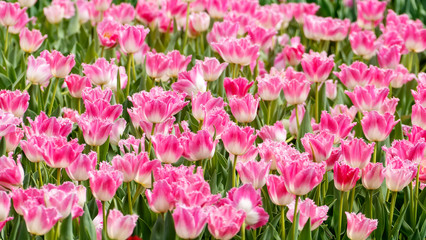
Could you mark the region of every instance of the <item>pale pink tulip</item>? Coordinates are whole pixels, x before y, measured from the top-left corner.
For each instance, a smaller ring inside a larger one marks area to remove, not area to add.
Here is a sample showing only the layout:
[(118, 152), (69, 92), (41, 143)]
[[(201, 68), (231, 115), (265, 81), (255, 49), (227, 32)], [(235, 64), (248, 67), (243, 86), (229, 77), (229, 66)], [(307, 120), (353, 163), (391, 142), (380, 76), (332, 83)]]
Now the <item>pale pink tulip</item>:
[(54, 208), (50, 207), (46, 207), (43, 205), (33, 205), (29, 204), (24, 207), (23, 215), (26, 225), (28, 232), (34, 235), (43, 235), (50, 231), (55, 224), (60, 220), (61, 216), (58, 211)]
[(220, 64), (220, 62), (215, 58), (204, 57), (204, 61), (198, 60), (196, 60), (196, 64), (199, 65), (203, 73), (203, 78), (208, 82), (216, 81), (220, 76), (221, 75), (228, 65), (228, 63), (224, 63)]
[(378, 189), (381, 185), (384, 179), (383, 168), (384, 170), (383, 165), (382, 163), (368, 163), (367, 166), (362, 169), (362, 176), (361, 181), (362, 179), (362, 184), (366, 189), (373, 190)]
[(124, 215), (118, 210), (114, 209), (109, 211), (107, 221), (107, 233), (109, 238), (117, 240), (124, 240), (130, 237), (131, 236), (136, 225), (136, 221), (138, 220), (138, 216), (134, 214), (132, 215)]
[(149, 32), (149, 29), (146, 29), (142, 26), (134, 26), (126, 25), (122, 27), (122, 28), (118, 39), (121, 49), (124, 53), (131, 54), (137, 53), (143, 46), (146, 37)]
[(233, 238), (239, 231), (244, 220), (246, 216), (245, 212), (242, 210), (238, 210), (230, 205), (225, 205), (218, 207), (214, 207), (209, 211), (208, 218), (208, 229), (212, 236), (217, 239), (228, 240)]
[(115, 170), (111, 165), (106, 162), (101, 162), (100, 165), (99, 170), (94, 170), (89, 172), (90, 189), (91, 189), (93, 194), (96, 199), (103, 201), (110, 201), (114, 196), (118, 188), (122, 184), (123, 180), (123, 174), (119, 171)]
[(324, 82), (328, 77), (330, 73), (334, 66), (334, 55), (328, 56), (326, 52), (318, 53), (311, 50), (309, 54), (305, 53), (302, 58), (301, 63), (303, 69), (308, 80), (315, 83), (318, 82)]
[[(304, 227), (309, 218), (311, 220), (311, 224), (310, 228), (312, 231), (316, 229), (328, 218), (327, 214), (329, 207), (325, 205), (323, 206), (317, 206), (313, 200), (307, 198), (304, 200), (299, 200), (297, 211), (298, 214), (300, 214), (299, 217), (298, 228), (300, 232)], [(289, 209), (286, 216), (292, 223), (294, 219), (294, 213), (295, 201), (291, 202), (288, 206)]]
[(17, 155), (16, 162), (13, 156), (13, 152), (9, 152), (8, 156), (1, 156), (0, 159), (0, 190), (12, 190), (23, 185), (24, 175), (24, 170), (21, 164), (21, 155)]
[(89, 179), (89, 172), (95, 170), (97, 162), (97, 153), (92, 151), (88, 154), (80, 154), (66, 169), (67, 174), (72, 180), (77, 181), (84, 181)]
[(384, 141), (387, 138), (394, 127), (400, 120), (395, 121), (394, 116), (389, 113), (385, 113), (383, 116), (376, 111), (372, 111), (370, 112), (364, 112), (364, 116), (361, 122), (362, 128), (365, 135), (368, 140), (376, 142)]
[(372, 232), (377, 228), (378, 224), (378, 220), (376, 219), (371, 219), (364, 217), (366, 216), (361, 213), (357, 213), (359, 214), (353, 213), (345, 212), (347, 219), (347, 235), (349, 239), (354, 240), (363, 240), (367, 239)]
[(230, 154), (237, 155), (244, 155), (250, 148), (253, 144), (256, 138), (256, 135), (253, 135), (254, 129), (250, 127), (241, 128), (235, 125), (231, 125), (222, 133), (221, 138), (223, 142), (225, 148)]

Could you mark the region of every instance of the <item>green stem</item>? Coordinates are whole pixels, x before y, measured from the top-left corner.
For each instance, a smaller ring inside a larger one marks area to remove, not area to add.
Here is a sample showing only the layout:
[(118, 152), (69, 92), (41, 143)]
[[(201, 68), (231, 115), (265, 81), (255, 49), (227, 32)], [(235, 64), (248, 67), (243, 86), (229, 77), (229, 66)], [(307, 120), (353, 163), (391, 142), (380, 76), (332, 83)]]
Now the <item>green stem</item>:
[(134, 56), (132, 53), (130, 57), (131, 57), (132, 70), (133, 74), (133, 81), (135, 82), (137, 78), (136, 75), (136, 70), (135, 65)]
[(101, 53), (100, 57), (103, 58), (104, 54), (105, 47), (103, 46), (101, 46)]
[(373, 156), (372, 163), (376, 163), (377, 154), (377, 150), (378, 142), (375, 142)]
[(339, 207), (338, 224), (338, 229), (336, 234), (337, 240), (340, 240), (341, 236), (341, 230), (342, 220), (343, 204), (343, 197), (344, 193), (342, 190), (340, 193), (340, 203)]
[(392, 98), (393, 93), (393, 89), (391, 83), (389, 86), (389, 93), (388, 97), (391, 98)]
[(350, 195), (350, 199), (349, 208), (349, 212), (352, 212), (353, 206), (355, 195), (355, 188), (357, 187), (355, 187), (351, 190)]
[(60, 184), (61, 176), (61, 168), (58, 168), (57, 171), (57, 186), (61, 185)]
[(140, 184), (138, 184), (135, 194), (132, 199), (132, 204), (133, 206), (135, 202), (139, 195), (144, 191), (144, 187)]
[(236, 167), (238, 155), (234, 155), (233, 171), (232, 174), (232, 187), (236, 187)]
[(237, 78), (238, 72), (238, 64), (234, 64), (233, 71), (233, 79)]
[(407, 68), (410, 73), (412, 70), (413, 60), (415, 52), (414, 54), (414, 52), (410, 52), (408, 58), (409, 56), (409, 60)]
[(126, 88), (126, 97), (129, 96), (131, 81), (132, 80), (131, 77), (131, 72), (130, 74), (131, 66), (131, 62), (132, 54), (128, 54), (127, 65), (127, 74), (128, 80)]
[(299, 196), (297, 195), (296, 194), (295, 202), (294, 213), (293, 220), (292, 231), (293, 235), (292, 236), (292, 240), (296, 239), (297, 229), (299, 228), (295, 227), (298, 225), (297, 218), (297, 212)]
[[(397, 192), (393, 192), (392, 190), (392, 197), (390, 211), (390, 218), (389, 222), (390, 226), (390, 230), (392, 230), (392, 224), (394, 212), (396, 200), (397, 194)], [(389, 235), (390, 233), (392, 231), (389, 231)]]
[(285, 224), (285, 208), (286, 208), (285, 206), (281, 206), (281, 231), (282, 229), (281, 234), (281, 239), (285, 239), (284, 240), (286, 239)]
[(8, 41), (8, 33), (9, 27), (7, 27), (5, 35), (5, 40), (4, 51), (4, 55), (7, 56)]
[(24, 91), (28, 91), (28, 90), (32, 85), (32, 83), (30, 83), (25, 87)]
[(315, 87), (315, 120), (317, 124), (319, 121), (319, 91), (318, 86), (319, 88), (319, 84), (320, 83), (316, 82)]
[(97, 163), (98, 166), (101, 161), (100, 150), (100, 146), (96, 146), (97, 158), (98, 165)]
[(153, 123), (150, 137), (149, 144), (147, 150), (147, 151), (149, 157), (151, 153), (152, 143), (152, 138), (154, 135), (154, 134), (156, 123)]
[(44, 185), (43, 183), (41, 171), (41, 165), (40, 167), (41, 163), (42, 162), (36, 162), (37, 167), (39, 176), (40, 185), (39, 187), (43, 186)]
[(189, 17), (190, 7), (190, 3), (188, 0), (187, 7), (186, 21), (186, 25), (184, 39), (182, 47), (182, 51), (186, 45), (187, 41), (188, 34), (189, 22)]
[(369, 218), (373, 219), (373, 195), (374, 191), (372, 190), (368, 190), (369, 196)]
[(77, 107), (79, 115), (81, 115), (81, 98), (78, 98), (77, 101)]
[[(420, 169), (420, 165), (419, 163), (416, 176), (415, 191), (414, 203), (417, 203), (418, 199), (419, 191), (419, 175)], [(414, 225), (417, 219), (417, 204), (414, 204), (414, 223), (413, 221)]]
[(102, 229), (105, 236), (107, 236), (107, 226), (106, 211), (106, 202), (104, 201), (102, 201), (102, 206), (103, 222), (103, 229)]
[(297, 135), (299, 132), (299, 128), (300, 126), (298, 112), (298, 106), (296, 103), (295, 110), (296, 121), (297, 131)]
[(57, 89), (60, 79), (59, 78), (57, 79), (53, 79), (56, 80), (53, 90), (53, 94), (51, 100), (48, 113), (48, 116), (50, 116), (53, 108), (55, 98)]
[(131, 188), (130, 189), (131, 185), (130, 186), (131, 182), (127, 182), (127, 190), (128, 198), (129, 210), (129, 214), (133, 214), (132, 203)]
[(244, 240), (245, 240), (245, 230), (246, 226), (245, 221), (242, 223), (241, 230), (241, 239)]
[(322, 180), (317, 187), (316, 193), (315, 197), (316, 195), (315, 201), (317, 205), (321, 205), (321, 199), (320, 195), (321, 197), (322, 182)]
[(269, 105), (268, 106), (267, 121), (266, 122), (268, 125), (271, 124), (271, 117), (272, 105), (272, 101), (267, 101), (269, 102), (265, 102)]

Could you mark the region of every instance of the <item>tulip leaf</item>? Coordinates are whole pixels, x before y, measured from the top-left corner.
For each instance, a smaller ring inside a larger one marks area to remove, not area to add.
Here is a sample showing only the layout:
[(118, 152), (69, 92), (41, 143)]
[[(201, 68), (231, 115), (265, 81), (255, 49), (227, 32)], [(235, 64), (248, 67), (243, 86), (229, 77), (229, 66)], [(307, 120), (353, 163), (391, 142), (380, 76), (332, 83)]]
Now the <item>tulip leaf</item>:
[(84, 212), (83, 214), (80, 218), (80, 233), (81, 239), (96, 239), (96, 230), (90, 215), (87, 205), (84, 205), (83, 210), (84, 208)]
[(6, 155), (6, 141), (5, 137), (1, 137), (0, 142), (0, 156), (2, 156)]
[(302, 148), (302, 146), (300, 140), (306, 133), (311, 133), (312, 131), (311, 118), (309, 114), (310, 110), (310, 105), (309, 102), (306, 106), (306, 110), (301, 123), (299, 127), (300, 127), (299, 131), (298, 132), (297, 145), (297, 149), (301, 150)]
[(73, 240), (73, 235), (72, 218), (72, 214), (69, 214), (69, 216), (65, 218), (62, 222), (60, 226), (60, 231), (59, 240)]
[(401, 209), (400, 213), (392, 229), (391, 233), (391, 237), (394, 238), (399, 235), (399, 231), (404, 221), (404, 217), (406, 213), (408, 208), (408, 204), (404, 204)]
[(104, 144), (100, 146), (98, 160), (98, 162), (104, 161), (108, 160), (106, 158), (108, 153), (109, 147), (109, 136), (108, 138)]
[(312, 239), (311, 230), (311, 218), (309, 218), (301, 232), (299, 236), (300, 239), (306, 240), (310, 240)]
[(153, 227), (152, 229), (151, 240), (162, 240), (175, 239), (175, 235), (176, 235), (174, 227), (174, 224), (172, 216), (170, 212), (168, 212), (163, 216), (159, 215), (156, 222)]

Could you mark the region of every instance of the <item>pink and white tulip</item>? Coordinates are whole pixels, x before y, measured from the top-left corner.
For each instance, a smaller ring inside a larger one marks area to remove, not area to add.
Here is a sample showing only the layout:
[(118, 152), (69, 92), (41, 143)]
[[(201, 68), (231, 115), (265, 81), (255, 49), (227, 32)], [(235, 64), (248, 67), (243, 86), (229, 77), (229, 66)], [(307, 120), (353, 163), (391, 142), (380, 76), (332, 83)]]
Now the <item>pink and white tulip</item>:
[(131, 236), (136, 225), (136, 221), (138, 220), (138, 216), (134, 214), (132, 215), (124, 215), (118, 210), (114, 209), (110, 211), (109, 210), (107, 221), (107, 232), (108, 236), (110, 239), (121, 240), (125, 240)]

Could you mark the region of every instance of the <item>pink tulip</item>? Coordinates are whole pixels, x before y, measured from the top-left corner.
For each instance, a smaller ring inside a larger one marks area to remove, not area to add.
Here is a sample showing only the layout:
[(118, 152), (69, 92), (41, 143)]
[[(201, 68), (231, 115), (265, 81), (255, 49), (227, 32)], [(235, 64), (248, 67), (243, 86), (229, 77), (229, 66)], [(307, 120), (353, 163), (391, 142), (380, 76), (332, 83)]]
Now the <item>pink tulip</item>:
[(334, 41), (341, 41), (345, 39), (348, 33), (350, 23), (349, 19), (342, 20), (338, 19), (334, 19), (330, 17), (326, 17), (326, 18), (313, 15), (310, 15), (305, 18), (303, 27), (305, 35), (309, 39), (317, 40)]
[(238, 122), (245, 123), (249, 123), (253, 121), (256, 117), (260, 99), (254, 97), (250, 94), (246, 94), (243, 98), (234, 97), (229, 97), (229, 105), (231, 109), (231, 112)]
[(412, 115), (411, 120), (413, 125), (416, 125), (422, 127), (420, 128), (426, 129), (426, 108), (422, 107), (422, 105), (418, 104), (416, 104), (412, 106)]
[(88, 154), (80, 154), (66, 169), (67, 174), (72, 180), (77, 181), (85, 181), (89, 179), (89, 172), (95, 170), (97, 162), (97, 156), (96, 152), (93, 152), (93, 151)]
[(133, 181), (135, 178), (143, 157), (144, 156), (142, 153), (138, 155), (136, 155), (133, 153), (128, 153), (123, 156), (118, 155), (113, 158), (111, 162), (114, 169), (119, 171), (123, 173), (123, 182), (127, 183)]
[(245, 212), (242, 210), (238, 210), (230, 205), (224, 205), (219, 207), (215, 207), (210, 210), (208, 216), (208, 229), (214, 238), (219, 239), (228, 240), (233, 238), (239, 231), (244, 220), (246, 216)]
[(216, 139), (222, 138), (221, 137), (222, 133), (225, 131), (231, 122), (229, 116), (225, 110), (220, 108), (216, 108), (205, 114), (202, 127), (203, 130), (207, 130), (212, 136), (216, 135)]
[(90, 2), (86, 0), (80, 0), (76, 1), (76, 4), (78, 12), (78, 19), (80, 24), (83, 24), (94, 18), (95, 12), (99, 13), (100, 12), (95, 11), (94, 8), (93, 2)]
[(118, 188), (122, 184), (123, 180), (123, 174), (119, 171), (115, 170), (111, 165), (106, 162), (101, 162), (100, 165), (99, 170), (94, 170), (89, 172), (90, 189), (91, 189), (93, 194), (95, 198), (101, 201), (110, 201), (114, 196)]
[(330, 107), (330, 115), (335, 116), (342, 114), (343, 114), (347, 116), (352, 120), (350, 121), (354, 121), (355, 118), (357, 113), (357, 110), (355, 106), (351, 106), (349, 109), (346, 105), (341, 104), (337, 104), (333, 107), (335, 108)]
[(73, 139), (69, 141), (64, 137), (52, 137), (47, 139), (43, 147), (44, 151), (43, 153), (43, 157), (46, 163), (49, 167), (56, 168), (66, 168), (73, 162), (77, 159), (84, 149), (84, 145), (79, 145), (77, 139)]
[(114, 19), (116, 21), (122, 24), (130, 24), (133, 20), (135, 17), (135, 10), (133, 6), (131, 4), (127, 3), (122, 3), (118, 5), (113, 5), (105, 11), (105, 16), (106, 18), (110, 17)]
[(327, 80), (326, 82), (325, 80), (326, 88), (326, 97), (331, 100), (334, 100), (337, 96), (337, 82), (336, 82), (332, 80)]
[(205, 115), (207, 114), (214, 109), (217, 108), (223, 109), (226, 105), (226, 104), (221, 97), (216, 98), (212, 96), (211, 92), (202, 92), (204, 93), (199, 92), (199, 93), (193, 96), (192, 97), (192, 113), (195, 119), (199, 120), (200, 121), (204, 120)]
[(391, 79), (390, 84), (392, 88), (400, 88), (405, 84), (414, 79), (415, 79), (415, 75), (410, 73), (402, 64), (398, 64), (396, 68), (391, 75), (392, 76)]
[[(329, 207), (325, 205), (323, 206), (317, 206), (313, 200), (307, 198), (304, 200), (299, 200), (297, 212), (299, 216), (298, 228), (300, 232), (304, 227), (309, 218), (311, 220), (311, 224), (310, 228), (312, 231), (316, 229), (328, 218), (327, 214)], [(287, 217), (292, 223), (294, 218), (294, 213), (295, 201), (291, 202), (288, 206), (289, 209), (287, 213)]]
[(40, 112), (40, 114), (34, 120), (28, 119), (29, 123), (30, 123), (30, 127), (24, 126), (26, 136), (43, 135), (50, 137), (67, 137), (70, 132), (71, 134), (72, 128), (72, 122), (67, 119), (58, 118), (54, 117), (49, 118), (44, 112)]
[(377, 88), (371, 85), (367, 85), (369, 86), (361, 87), (357, 86), (353, 92), (345, 91), (345, 92), (352, 101), (354, 105), (360, 112), (365, 111), (380, 111), (381, 107), (387, 100), (387, 96), (390, 90), (386, 88)]
[(9, 152), (8, 156), (1, 156), (0, 159), (0, 190), (12, 190), (17, 187), (19, 187), (23, 185), (24, 175), (24, 171), (20, 160), (22, 155), (18, 155), (16, 161), (13, 158), (13, 152)]
[(359, 26), (366, 29), (374, 29), (382, 20), (384, 16), (384, 12), (386, 8), (387, 2), (383, 2), (376, 0), (367, 0), (365, 1), (361, 1), (357, 2), (357, 6), (358, 16), (357, 20), (358, 26)]
[(284, 180), (283, 176), (270, 175), (268, 178), (266, 183), (270, 199), (275, 205), (282, 206), (286, 206), (290, 204), (295, 199), (295, 195), (292, 194), (288, 192), (286, 186), (285, 188)]
[(367, 65), (362, 62), (356, 61), (349, 66), (348, 66), (344, 64), (340, 65), (339, 67), (341, 71), (339, 72), (334, 72), (334, 76), (335, 74), (343, 84), (344, 85), (350, 90), (352, 90), (357, 86), (363, 87), (370, 83), (371, 79), (372, 79), (372, 75)]
[(292, 13), (294, 17), (297, 22), (303, 24), (304, 22), (305, 17), (309, 15), (315, 15), (315, 13), (319, 10), (320, 6), (314, 3), (288, 3), (293, 5), (291, 5), (292, 11)]
[(354, 168), (350, 166), (343, 162), (337, 162), (335, 163), (333, 171), (334, 175), (334, 184), (337, 190), (345, 192), (349, 191), (353, 188), (355, 187), (356, 183), (360, 177), (360, 169), (358, 168)]
[(19, 144), (21, 140), (24, 136), (24, 131), (20, 128), (15, 128), (15, 130), (14, 131), (9, 133), (4, 136), (5, 138), (6, 148), (6, 152), (12, 152), (16, 149)]
[(415, 177), (417, 172), (417, 168), (416, 164), (408, 160), (404, 160), (397, 157), (387, 159), (387, 163), (385, 168), (383, 171), (384, 176), (386, 180), (386, 185), (389, 190), (394, 192), (398, 192), (402, 190), (412, 182)]
[(180, 238), (185, 239), (195, 239), (200, 235), (206, 224), (208, 215), (206, 211), (202, 208), (198, 206), (191, 207), (187, 207), (178, 205), (172, 214), (173, 216), (176, 233)]
[(422, 107), (426, 107), (426, 88), (420, 86), (418, 87), (417, 88), (417, 92), (413, 90), (411, 90), (411, 92), (415, 101), (415, 104), (418, 104), (422, 106)]
[(215, 58), (204, 57), (204, 61), (198, 60), (196, 60), (196, 64), (199, 65), (203, 73), (203, 78), (208, 82), (216, 81), (220, 76), (221, 75), (228, 65), (228, 63), (224, 63), (220, 64), (220, 62)]
[[(237, 36), (238, 31), (239, 27), (239, 24), (235, 22), (224, 20), (226, 21), (219, 22), (215, 22), (211, 30), (207, 35), (206, 38), (209, 44), (221, 42), (226, 39), (229, 38), (236, 38)], [(212, 49), (216, 51), (214, 48)]]
[(85, 143), (91, 146), (100, 146), (104, 144), (108, 138), (110, 134), (112, 127), (113, 124), (109, 121), (98, 118), (91, 118), (84, 116), (80, 116), (82, 117), (78, 120), (78, 124), (83, 133), (83, 135)]
[(75, 14), (75, 11), (74, 2), (73, 2), (70, 0), (53, 0), (52, 3), (52, 5), (56, 5), (59, 6), (64, 9), (64, 18), (68, 19), (72, 18)]
[(35, 58), (32, 55), (28, 57), (28, 64), (26, 74), (26, 80), (30, 82), (35, 85), (39, 85), (45, 87), (49, 86), (49, 81), (52, 76), (51, 72), (50, 71), (50, 67), (49, 62), (45, 59), (41, 57)]
[(347, 164), (354, 168), (364, 169), (369, 163), (373, 152), (375, 143), (368, 144), (363, 141), (363, 140), (358, 138), (354, 138), (354, 139), (346, 141), (343, 140), (341, 143), (341, 147), (342, 153), (343, 158)]
[(285, 78), (283, 88), (284, 96), (286, 100), (289, 105), (296, 105), (301, 104), (305, 102), (309, 94), (311, 82), (307, 80), (304, 73), (294, 71), (292, 68), (288, 68), (285, 72)]
[(156, 170), (161, 168), (161, 163), (159, 160), (155, 159), (150, 161), (147, 152), (143, 152), (139, 155), (141, 155), (141, 162), (139, 168), (137, 169), (137, 173), (135, 178), (134, 180), (145, 188), (152, 188), (152, 173), (158, 171)]
[(188, 132), (183, 133), (179, 140), (182, 146), (184, 151), (181, 155), (190, 161), (196, 161), (206, 159), (210, 159), (213, 157), (218, 140), (213, 140), (212, 137), (207, 130), (201, 130), (196, 133)]
[(42, 44), (45, 38), (46, 40), (47, 36), (47, 35), (42, 36), (41, 32), (36, 29), (31, 30), (33, 31), (28, 30), (28, 28), (24, 28), (20, 33), (19, 35), (20, 41), (19, 41), (21, 49), (25, 52), (28, 53), (32, 53), (38, 50)]
[(100, 88), (102, 87), (98, 87), (94, 88), (85, 88), (82, 93), (82, 97), (85, 102), (95, 102), (98, 100), (103, 100), (107, 102), (110, 102), (112, 97), (112, 90), (107, 88), (105, 89)]
[(194, 13), (190, 14), (189, 19), (189, 23), (188, 28), (189, 26), (188, 33), (189, 33), (191, 37), (196, 37), (202, 33), (207, 31), (209, 29), (210, 21), (210, 17), (207, 13), (203, 12), (196, 12), (198, 13)]
[(10, 133), (15, 132), (15, 128), (22, 123), (22, 119), (20, 118), (15, 117), (12, 113), (6, 112), (1, 109), (0, 110), (0, 137), (2, 137)]
[(145, 137), (148, 139), (152, 138), (151, 137), (151, 132), (154, 131), (154, 135), (159, 134), (170, 134), (172, 127), (173, 129), (173, 124), (176, 119), (172, 116), (173, 117), (170, 117), (163, 122), (155, 125), (155, 129), (152, 123), (145, 121), (143, 121), (143, 120), (139, 122), (140, 126), (140, 127), (145, 134)]
[(318, 134), (306, 133), (304, 137), (301, 138), (301, 140), (302, 144), (305, 149), (305, 153), (306, 151), (314, 162), (320, 163), (328, 159), (330, 156), (332, 149), (334, 141), (334, 136), (328, 132), (326, 131), (320, 131)]
[(112, 1), (113, 0), (93, 0), (93, 3), (96, 10), (102, 12), (106, 11), (110, 6)]
[(132, 215), (123, 215), (119, 210), (113, 209), (114, 210), (110, 210), (108, 215), (107, 222), (107, 232), (109, 239), (123, 240), (127, 239), (131, 236), (136, 225), (136, 221), (138, 220), (138, 216), (134, 214)]
[(7, 28), (11, 27), (18, 23), (18, 21), (26, 12), (26, 7), (22, 8), (21, 10), (20, 5), (19, 3), (0, 2), (0, 24)]
[(374, 32), (367, 30), (363, 31), (359, 30), (361, 31), (352, 31), (349, 35), (349, 39), (352, 49), (353, 52), (357, 55), (362, 57), (367, 60), (371, 59), (376, 53), (377, 44), (376, 41), (376, 36)]
[(178, 81), (172, 84), (172, 89), (177, 92), (184, 93), (188, 96), (191, 97), (196, 94), (200, 92), (205, 92), (207, 87), (207, 83), (206, 82), (203, 78), (202, 69), (198, 66), (193, 67), (190, 71), (186, 71), (179, 73), (178, 77)]
[(149, 26), (151, 28), (155, 25), (157, 21), (157, 17), (159, 14), (159, 7), (157, 3), (148, 1), (138, 1), (136, 5), (136, 19), (144, 24)]
[(274, 43), (273, 41), (276, 34), (277, 33), (275, 29), (267, 29), (260, 26), (252, 25), (247, 28), (247, 33), (252, 43), (255, 44), (259, 45), (261, 50), (265, 52), (267, 52), (273, 47)]
[(6, 221), (8, 217), (10, 209), (11, 203), (11, 197), (4, 191), (0, 191), (0, 222)]
[(394, 71), (389, 69), (385, 69), (379, 68), (375, 66), (370, 66), (370, 71), (372, 78), (370, 82), (370, 84), (378, 88), (384, 88), (388, 87), (390, 83), (396, 76), (394, 73)]
[(207, 0), (205, 3), (206, 10), (213, 19), (223, 19), (223, 17), (227, 14), (228, 10), (229, 1), (227, 0)]
[(119, 141), (120, 141), (121, 136), (126, 128), (127, 123), (125, 119), (121, 118), (119, 118), (113, 123), (109, 137), (109, 141), (111, 145), (117, 146)]
[(57, 186), (50, 184), (43, 186), (44, 196), (45, 202), (47, 207), (55, 208), (58, 212), (60, 216), (60, 220), (64, 219), (71, 214), (72, 209), (74, 205), (78, 203), (77, 191), (75, 185), (70, 182), (66, 182), (61, 185)]
[(162, 163), (170, 164), (174, 163), (178, 161), (183, 152), (183, 148), (177, 137), (174, 135), (170, 135), (156, 134), (152, 139), (153, 146), (157, 157)]
[(214, 50), (217, 51), (224, 61), (228, 63), (233, 63), (242, 66), (246, 66), (256, 61), (259, 56), (259, 46), (251, 43), (251, 41), (247, 38), (243, 38), (239, 39), (226, 39), (221, 42), (213, 43), (211, 45)]
[(260, 98), (265, 101), (271, 101), (276, 100), (279, 96), (284, 84), (283, 83), (281, 79), (281, 78), (274, 76), (266, 75), (262, 77), (258, 77), (256, 80), (258, 83), (258, 93)]
[(368, 163), (362, 170), (362, 184), (366, 189), (373, 190), (378, 189), (381, 185), (384, 179), (383, 169), (383, 164), (381, 163)]
[(229, 98), (232, 96), (236, 96), (240, 98), (244, 97), (248, 92), (251, 87), (254, 83), (255, 82), (249, 82), (246, 78), (240, 77), (235, 79), (227, 78), (224, 79), (224, 87), (227, 97)]
[(243, 184), (252, 184), (252, 186), (256, 189), (261, 189), (266, 183), (271, 163), (269, 162), (259, 161), (261, 162), (255, 161), (249, 161), (244, 163), (242, 162), (238, 162), (236, 166), (236, 169), (240, 177)]
[(284, 178), (284, 183), (288, 191), (293, 194), (299, 196), (304, 195), (308, 193), (322, 181), (325, 172), (325, 168), (324, 164), (321, 164), (310, 161), (306, 155), (301, 155), (295, 158), (298, 158), (292, 161), (286, 162), (278, 162), (278, 168)]
[(30, 21), (34, 21), (33, 22), (37, 19), (34, 17), (29, 18), (27, 13), (26, 12), (18, 18), (16, 24), (8, 28), (8, 32), (12, 34), (19, 34), (26, 26)]
[(97, 34), (100, 42), (102, 46), (109, 48), (111, 48), (115, 47), (118, 42), (119, 37), (120, 33), (121, 25), (117, 22), (107, 18), (108, 19), (105, 19), (97, 25)]
[(44, 148), (47, 138), (44, 136), (31, 136), (27, 138), (26, 142), (25, 140), (20, 141), (20, 144), (23, 151), (27, 159), (32, 162), (39, 162), (44, 161), (43, 152), (44, 154)]
[(376, 229), (378, 224), (378, 220), (366, 218), (362, 213), (357, 213), (359, 214), (353, 213), (345, 212), (347, 219), (347, 235), (349, 239), (354, 240), (363, 240), (367, 239), (372, 232)]
[(336, 116), (332, 116), (325, 111), (323, 111), (321, 115), (321, 117), (319, 125), (319, 129), (322, 131), (326, 131), (334, 136), (334, 143), (338, 143), (342, 139), (346, 138), (352, 129), (356, 124), (357, 123), (352, 123), (351, 118), (343, 114), (338, 115)]
[(174, 50), (172, 51), (167, 53), (167, 57), (169, 60), (168, 73), (167, 73), (169, 77), (177, 78), (180, 72), (185, 72), (187, 69), (188, 64), (191, 62), (192, 55), (186, 56), (180, 54), (178, 50)]
[(166, 180), (156, 180), (153, 185), (153, 190), (146, 190), (145, 193), (148, 203), (149, 206), (151, 210), (157, 213), (164, 213), (174, 208), (175, 200), (173, 194), (172, 189), (169, 183), (168, 184)]
[(307, 79), (312, 82), (324, 82), (328, 77), (330, 73), (334, 66), (334, 55), (327, 56), (326, 52), (318, 53), (311, 50), (309, 54), (304, 54), (302, 58), (301, 64), (304, 71)]
[(45, 205), (44, 197), (44, 193), (43, 190), (29, 187), (31, 188), (24, 190), (20, 188), (13, 189), (12, 192), (11, 196), (13, 201), (13, 205), (15, 210), (19, 215), (23, 215), (24, 213), (24, 208), (29, 206), (30, 205), (36, 206), (37, 205)]
[(146, 64), (145, 66), (147, 75), (157, 81), (161, 81), (160, 80), (164, 81), (168, 79), (168, 74), (169, 66), (171, 61), (170, 58), (162, 53), (156, 53), (148, 52), (146, 56)]
[(370, 112), (364, 112), (364, 116), (361, 122), (362, 128), (365, 135), (368, 140), (373, 142), (378, 142), (383, 141), (387, 138), (394, 127), (400, 120), (395, 121), (394, 116), (389, 113), (385, 113), (383, 116), (376, 111), (372, 111)]
[(67, 85), (70, 95), (75, 98), (82, 98), (82, 92), (86, 87), (90, 87), (92, 86), (90, 81), (89, 78), (85, 77), (82, 77), (76, 74), (71, 74), (65, 78), (65, 82)]
[(0, 93), (0, 107), (3, 111), (12, 113), (15, 117), (21, 118), (23, 116), (27, 109), (29, 104), (29, 95), (26, 91), (22, 92), (19, 90), (12, 91), (8, 90), (1, 90)]
[(409, 160), (414, 163), (418, 164), (422, 162), (424, 157), (423, 156), (425, 151), (426, 145), (426, 143), (422, 141), (415, 142), (413, 143), (407, 140), (394, 140), (391, 147), (387, 149), (384, 145), (382, 148), (386, 153), (386, 157), (398, 157), (402, 159), (406, 159)]
[(83, 68), (83, 73), (89, 78), (91, 83), (95, 85), (102, 86), (106, 85), (107, 84), (113, 80), (117, 75), (118, 68), (114, 63), (114, 59), (109, 62), (104, 58), (98, 58), (94, 64), (82, 64)]
[(260, 190), (255, 190), (251, 184), (245, 184), (238, 188), (232, 188), (227, 194), (227, 198), (222, 199), (223, 204), (228, 204), (233, 206), (238, 210), (243, 210), (246, 214), (245, 223), (247, 228), (251, 229), (255, 229), (260, 227), (264, 225), (268, 222), (269, 214), (261, 207), (262, 201), (260, 194)]
[(266, 125), (261, 128), (259, 132), (258, 130), (258, 136), (264, 141), (267, 139), (269, 139), (276, 142), (283, 142), (286, 140), (287, 134), (286, 130), (282, 122), (281, 121), (277, 121), (273, 126), (270, 126)]
[(418, 53), (422, 52), (426, 50), (426, 29), (417, 27), (414, 23), (407, 23), (403, 29), (402, 34), (403, 38), (405, 42), (405, 46), (408, 50), (413, 52)]
[(377, 57), (379, 65), (379, 66), (383, 68), (394, 69), (397, 67), (400, 61), (401, 57), (400, 51), (400, 47), (396, 45), (393, 45), (389, 47), (383, 46), (378, 50)]
[(54, 50), (50, 53), (45, 50), (41, 53), (42, 56), (46, 56), (46, 59), (50, 65), (51, 72), (54, 77), (59, 78), (64, 78), (68, 75), (75, 64), (75, 62), (74, 58), (75, 58), (74, 54), (71, 54), (67, 56), (63, 56), (62, 53), (55, 50)]
[(250, 127), (241, 128), (235, 125), (230, 125), (222, 134), (221, 138), (223, 142), (225, 148), (230, 154), (237, 155), (244, 155), (250, 148), (253, 144), (256, 138), (256, 135), (253, 135), (254, 129)]
[(148, 33), (149, 33), (149, 29), (146, 29), (142, 26), (134, 26), (126, 25), (121, 29), (120, 34), (118, 39), (120, 44), (121, 49), (124, 53), (131, 54), (137, 53), (143, 46), (143, 44)]
[(61, 216), (58, 211), (54, 208), (50, 207), (46, 207), (43, 205), (32, 205), (30, 204), (24, 207), (23, 217), (25, 221), (28, 232), (34, 235), (43, 235), (50, 231), (55, 224), (60, 220)]

